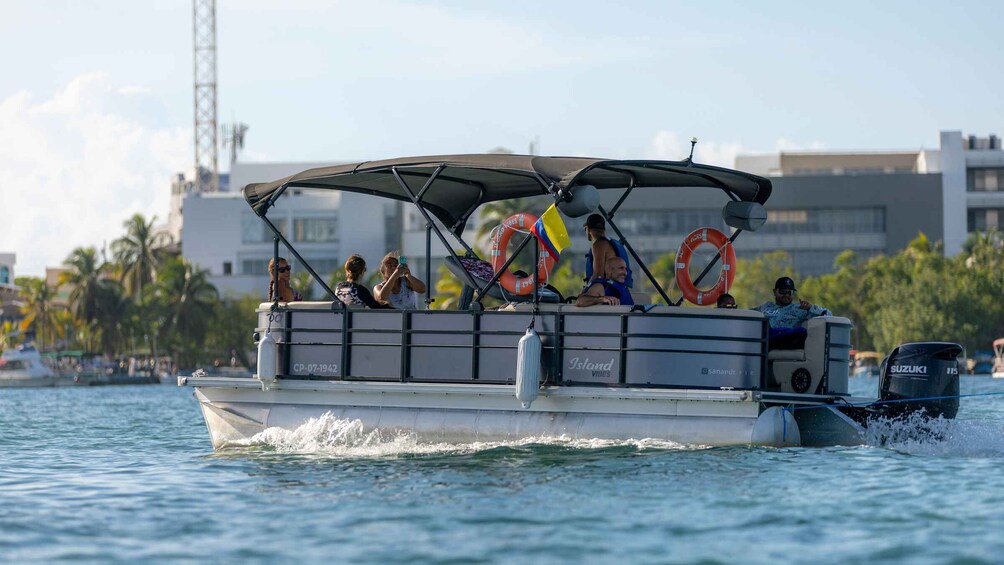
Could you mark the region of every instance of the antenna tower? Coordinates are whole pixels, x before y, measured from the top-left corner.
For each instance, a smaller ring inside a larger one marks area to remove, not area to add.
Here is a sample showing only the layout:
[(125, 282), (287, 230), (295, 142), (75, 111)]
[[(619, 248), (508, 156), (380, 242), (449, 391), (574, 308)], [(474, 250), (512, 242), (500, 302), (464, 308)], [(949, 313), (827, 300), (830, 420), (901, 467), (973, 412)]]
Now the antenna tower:
[(195, 190), (199, 193), (208, 192), (216, 192), (218, 188), (217, 100), (216, 17), (216, 0), (193, 0), (193, 37), (194, 83)]

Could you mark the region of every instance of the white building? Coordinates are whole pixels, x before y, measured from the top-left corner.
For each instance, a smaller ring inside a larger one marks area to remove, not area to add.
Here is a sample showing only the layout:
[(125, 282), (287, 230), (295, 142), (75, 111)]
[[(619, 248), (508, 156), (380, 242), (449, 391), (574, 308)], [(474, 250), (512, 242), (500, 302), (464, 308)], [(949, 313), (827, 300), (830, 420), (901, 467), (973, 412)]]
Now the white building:
[(0, 322), (9, 319), (13, 319), (18, 316), (16, 302), (18, 288), (14, 285), (15, 275), (16, 253), (4, 253), (0, 252)]
[[(266, 225), (248, 206), (241, 190), (246, 184), (275, 180), (313, 167), (331, 164), (293, 163), (264, 163), (254, 164), (234, 163), (230, 175), (231, 190), (204, 194), (183, 191), (182, 203), (176, 213), (184, 218), (180, 225), (182, 253), (190, 262), (210, 272), (210, 280), (222, 294), (266, 293), (268, 282), (267, 265), (273, 254), (273, 236)], [(267, 216), (323, 279), (329, 281), (333, 272), (340, 281), (344, 260), (353, 253), (361, 254), (368, 262), (370, 273), (376, 272), (376, 266), (386, 251), (400, 248), (400, 213), (398, 204), (358, 194), (294, 189), (281, 198)], [(288, 259), (296, 273), (304, 269), (296, 259), (280, 242), (279, 255)], [(315, 286), (316, 295), (320, 295), (321, 287)]]

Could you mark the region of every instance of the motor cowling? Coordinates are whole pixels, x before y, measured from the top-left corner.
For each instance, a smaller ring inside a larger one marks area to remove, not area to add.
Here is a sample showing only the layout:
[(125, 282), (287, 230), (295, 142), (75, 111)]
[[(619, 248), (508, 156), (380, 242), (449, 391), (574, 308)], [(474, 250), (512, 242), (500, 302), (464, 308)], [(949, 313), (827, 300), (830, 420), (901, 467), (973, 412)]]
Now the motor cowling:
[(879, 387), (879, 397), (882, 410), (890, 415), (897, 416), (920, 411), (932, 418), (943, 417), (949, 419), (956, 417), (959, 406), (959, 376), (958, 357), (964, 349), (959, 344), (947, 342), (917, 342), (903, 344), (893, 349), (882, 365)]

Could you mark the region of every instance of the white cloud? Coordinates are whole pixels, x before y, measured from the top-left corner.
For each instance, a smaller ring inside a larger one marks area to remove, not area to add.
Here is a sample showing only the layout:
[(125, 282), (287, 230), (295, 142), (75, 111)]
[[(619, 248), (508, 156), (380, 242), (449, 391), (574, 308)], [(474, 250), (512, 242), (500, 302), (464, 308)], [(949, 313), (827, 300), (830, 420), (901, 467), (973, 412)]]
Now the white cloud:
[(16, 275), (42, 275), (46, 266), (58, 266), (75, 247), (94, 245), (99, 248), (124, 234), (122, 223), (135, 212), (158, 217), (158, 224), (167, 220), (171, 174), (185, 169), (191, 163), (191, 130), (182, 127), (162, 128), (149, 126), (157, 116), (123, 115), (123, 97), (136, 98), (148, 95), (142, 87), (114, 85), (111, 78), (99, 72), (79, 76), (49, 98), (37, 102), (32, 93), (23, 90), (0, 101), (0, 250), (17, 252)]
[[(763, 154), (765, 151), (748, 148), (737, 142), (723, 142), (703, 140), (699, 139), (694, 152), (694, 159), (696, 163), (712, 165), (730, 168), (734, 167), (736, 155), (741, 155)], [(684, 160), (690, 153), (690, 139), (681, 139), (674, 131), (660, 130), (653, 138), (646, 151), (646, 156), (653, 159)], [(822, 151), (827, 149), (825, 143), (814, 141), (807, 144), (800, 144), (784, 138), (780, 138), (776, 141), (774, 150), (767, 153), (807, 151)]]
[[(736, 155), (747, 151), (738, 143), (709, 141), (699, 139), (694, 151), (694, 161), (698, 163), (732, 168), (734, 164)], [(683, 140), (674, 132), (662, 130), (655, 135), (646, 151), (646, 157), (653, 159), (659, 159), (679, 161), (684, 159), (690, 155), (690, 140)]]

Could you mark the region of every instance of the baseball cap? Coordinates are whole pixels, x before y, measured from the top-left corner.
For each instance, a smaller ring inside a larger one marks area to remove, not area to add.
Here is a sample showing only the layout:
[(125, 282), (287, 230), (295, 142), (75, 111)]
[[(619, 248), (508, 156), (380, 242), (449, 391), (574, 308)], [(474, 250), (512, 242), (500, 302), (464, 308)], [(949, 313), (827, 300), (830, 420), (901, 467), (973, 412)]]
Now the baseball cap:
[(589, 215), (586, 221), (582, 226), (594, 229), (605, 229), (605, 221), (603, 217), (599, 214), (594, 213)]
[(794, 291), (798, 289), (796, 289), (794, 281), (789, 277), (781, 277), (777, 279), (774, 288), (777, 289), (789, 289)]

